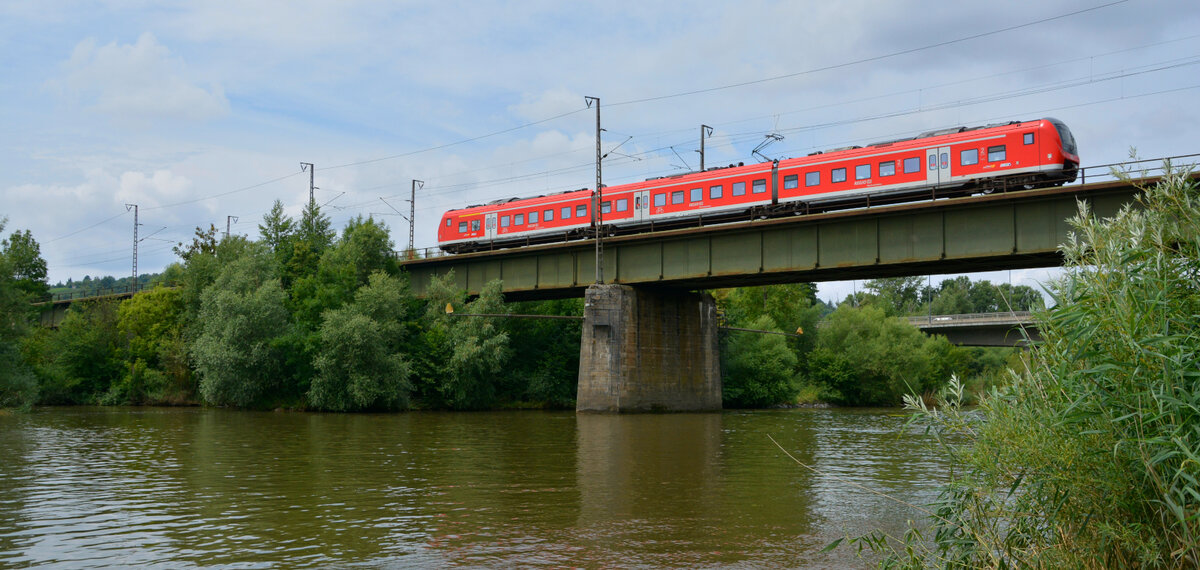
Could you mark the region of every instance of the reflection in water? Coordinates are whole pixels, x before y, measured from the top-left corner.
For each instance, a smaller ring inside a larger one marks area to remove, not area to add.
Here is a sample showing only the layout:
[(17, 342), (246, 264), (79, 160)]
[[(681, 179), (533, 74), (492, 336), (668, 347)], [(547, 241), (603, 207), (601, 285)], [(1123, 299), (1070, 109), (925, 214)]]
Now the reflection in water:
[[(112, 409), (60, 408), (0, 417), (0, 567), (31, 565), (92, 568), (137, 566), (173, 568), (207, 566), (277, 567), (477, 565), (688, 566), (861, 566), (847, 548), (820, 555), (819, 549), (844, 533), (898, 527), (916, 512), (847, 484), (846, 480), (920, 504), (930, 501), (942, 464), (929, 453), (919, 432), (896, 433), (904, 418), (891, 411), (803, 410), (624, 416), (531, 412), (359, 415), (239, 412), (205, 409)], [(770, 442), (768, 435), (821, 473), (814, 474), (793, 463)]]

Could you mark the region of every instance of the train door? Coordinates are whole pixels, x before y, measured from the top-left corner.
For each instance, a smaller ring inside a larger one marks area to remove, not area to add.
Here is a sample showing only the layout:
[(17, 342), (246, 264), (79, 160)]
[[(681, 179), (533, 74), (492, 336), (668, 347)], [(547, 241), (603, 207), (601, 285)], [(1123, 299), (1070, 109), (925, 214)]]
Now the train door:
[(650, 195), (649, 191), (639, 191), (635, 193), (634, 206), (635, 210), (633, 219), (637, 222), (644, 222), (649, 220), (650, 216)]
[(497, 213), (487, 213), (485, 219), (485, 236), (488, 240), (492, 240), (496, 237), (497, 223)]
[(950, 147), (936, 147), (927, 149), (926, 170), (927, 168), (927, 182), (932, 186), (949, 183), (951, 181), (950, 162)]

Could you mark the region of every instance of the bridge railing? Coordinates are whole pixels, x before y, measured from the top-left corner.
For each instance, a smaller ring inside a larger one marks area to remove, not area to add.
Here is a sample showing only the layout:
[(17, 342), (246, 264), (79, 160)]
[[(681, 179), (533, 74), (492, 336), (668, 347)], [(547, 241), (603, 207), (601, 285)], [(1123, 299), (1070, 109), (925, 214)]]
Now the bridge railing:
[(1125, 161), (1117, 163), (1080, 167), (1078, 181), (1080, 185), (1116, 180), (1114, 171), (1126, 173), (1134, 179), (1148, 177), (1159, 176), (1165, 174), (1165, 164), (1169, 161), (1173, 168), (1195, 166), (1200, 160), (1200, 154), (1190, 154), (1170, 157)]
[(945, 326), (972, 324), (1003, 323), (1025, 323), (1032, 322), (1032, 313), (1028, 311), (1010, 311), (1008, 312), (959, 314), (951, 315), (928, 315), (907, 317), (908, 321), (915, 326), (930, 325), (936, 326), (940, 325)]
[(80, 290), (75, 290), (68, 292), (54, 293), (44, 298), (42, 302), (53, 302), (94, 298), (133, 293), (143, 290), (146, 287), (139, 285), (127, 285), (123, 286), (106, 287)]

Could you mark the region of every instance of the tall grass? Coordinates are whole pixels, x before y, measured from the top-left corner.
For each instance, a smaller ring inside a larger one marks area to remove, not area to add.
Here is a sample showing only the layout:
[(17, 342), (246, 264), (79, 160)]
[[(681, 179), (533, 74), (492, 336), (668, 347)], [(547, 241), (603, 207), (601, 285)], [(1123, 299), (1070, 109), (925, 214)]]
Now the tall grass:
[(878, 533), (853, 539), (859, 547), (885, 553), (883, 567), (1200, 568), (1200, 192), (1190, 174), (1167, 165), (1167, 175), (1114, 217), (1098, 221), (1081, 202), (1070, 239), (1061, 246), (1067, 272), (1054, 287), (1057, 306), (1038, 317), (1044, 342), (1036, 349), (1027, 369), (1016, 373), (1008, 387), (992, 391), (975, 411), (960, 410), (962, 391), (957, 381), (932, 410), (915, 398), (907, 401), (953, 459), (955, 468), (935, 507), (929, 530), (894, 538)]

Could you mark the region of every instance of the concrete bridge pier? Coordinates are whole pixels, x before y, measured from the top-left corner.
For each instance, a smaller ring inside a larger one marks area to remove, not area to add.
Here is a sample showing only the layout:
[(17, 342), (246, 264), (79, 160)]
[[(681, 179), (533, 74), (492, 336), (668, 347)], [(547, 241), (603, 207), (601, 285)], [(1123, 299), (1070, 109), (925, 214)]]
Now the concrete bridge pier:
[(620, 285), (591, 285), (586, 291), (576, 412), (679, 412), (720, 410), (722, 406), (722, 389), (719, 363), (716, 308), (713, 298), (707, 294), (653, 290)]

